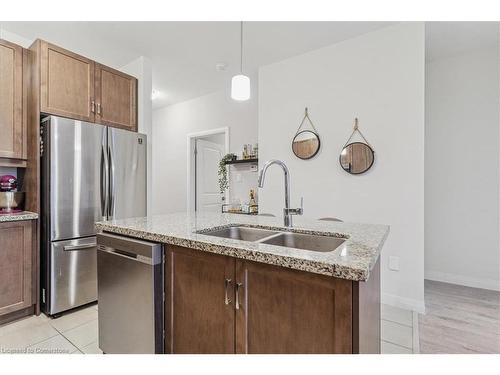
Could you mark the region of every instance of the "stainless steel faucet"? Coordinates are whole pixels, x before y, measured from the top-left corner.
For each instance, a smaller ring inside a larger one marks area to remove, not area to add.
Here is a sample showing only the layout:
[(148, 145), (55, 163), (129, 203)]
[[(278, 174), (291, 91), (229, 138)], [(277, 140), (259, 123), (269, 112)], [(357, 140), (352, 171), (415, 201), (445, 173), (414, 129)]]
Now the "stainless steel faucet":
[(292, 215), (303, 215), (303, 198), (301, 198), (301, 208), (290, 208), (290, 176), (288, 168), (284, 162), (279, 160), (274, 159), (266, 162), (260, 172), (259, 177), (258, 184), (259, 188), (263, 188), (264, 184), (265, 176), (267, 170), (270, 166), (274, 164), (279, 165), (283, 169), (284, 175), (285, 201), (285, 208), (283, 209), (284, 219), (284, 226), (288, 227), (292, 227)]

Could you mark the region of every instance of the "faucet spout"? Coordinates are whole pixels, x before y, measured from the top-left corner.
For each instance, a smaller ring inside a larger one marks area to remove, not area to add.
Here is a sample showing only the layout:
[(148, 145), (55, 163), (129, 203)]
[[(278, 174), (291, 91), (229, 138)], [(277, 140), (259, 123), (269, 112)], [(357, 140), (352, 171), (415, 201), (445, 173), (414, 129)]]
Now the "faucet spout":
[(302, 214), (302, 209), (290, 209), (290, 176), (288, 168), (284, 162), (280, 160), (273, 159), (266, 162), (261, 170), (259, 175), (258, 184), (259, 188), (263, 188), (266, 174), (268, 169), (271, 165), (275, 164), (281, 167), (284, 173), (285, 206), (284, 210), (284, 224), (287, 228), (292, 226), (292, 214)]

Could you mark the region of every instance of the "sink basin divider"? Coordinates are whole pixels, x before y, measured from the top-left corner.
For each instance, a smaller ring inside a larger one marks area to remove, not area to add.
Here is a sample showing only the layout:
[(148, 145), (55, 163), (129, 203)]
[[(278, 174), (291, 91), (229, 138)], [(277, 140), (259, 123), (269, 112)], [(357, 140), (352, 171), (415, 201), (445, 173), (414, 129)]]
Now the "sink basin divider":
[(262, 242), (281, 235), (284, 233), (294, 233), (290, 231), (278, 231), (278, 232), (268, 236), (252, 242), (260, 243)]

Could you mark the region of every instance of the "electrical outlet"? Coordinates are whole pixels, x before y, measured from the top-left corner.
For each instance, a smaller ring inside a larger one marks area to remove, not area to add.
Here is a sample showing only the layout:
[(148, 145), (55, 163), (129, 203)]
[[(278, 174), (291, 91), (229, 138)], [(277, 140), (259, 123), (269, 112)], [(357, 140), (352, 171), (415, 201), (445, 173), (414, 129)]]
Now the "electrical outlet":
[(389, 256), (389, 269), (395, 271), (399, 271), (400, 268), (399, 263), (399, 257), (393, 256)]

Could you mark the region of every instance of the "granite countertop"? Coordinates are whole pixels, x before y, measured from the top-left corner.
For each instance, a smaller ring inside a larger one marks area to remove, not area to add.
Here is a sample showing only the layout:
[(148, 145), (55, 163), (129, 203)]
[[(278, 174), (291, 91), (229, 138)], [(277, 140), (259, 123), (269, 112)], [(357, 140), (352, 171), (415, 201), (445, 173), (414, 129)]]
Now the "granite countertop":
[(20, 211), (22, 212), (7, 214), (0, 214), (0, 222), (10, 222), (14, 221), (33, 220), (38, 219), (38, 214), (36, 213), (31, 212), (27, 211)]
[(380, 252), (389, 232), (389, 226), (379, 225), (308, 220), (298, 216), (293, 216), (293, 230), (305, 233), (314, 233), (347, 238), (343, 245), (331, 252), (318, 252), (210, 236), (195, 232), (216, 227), (224, 227), (234, 224), (260, 227), (265, 229), (284, 230), (283, 218), (212, 213), (197, 214), (178, 213), (165, 215), (154, 215), (146, 217), (106, 221), (96, 223), (96, 230), (109, 232), (146, 240), (181, 246), (218, 254), (325, 275), (357, 281), (367, 281), (371, 270), (380, 256)]

